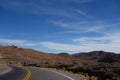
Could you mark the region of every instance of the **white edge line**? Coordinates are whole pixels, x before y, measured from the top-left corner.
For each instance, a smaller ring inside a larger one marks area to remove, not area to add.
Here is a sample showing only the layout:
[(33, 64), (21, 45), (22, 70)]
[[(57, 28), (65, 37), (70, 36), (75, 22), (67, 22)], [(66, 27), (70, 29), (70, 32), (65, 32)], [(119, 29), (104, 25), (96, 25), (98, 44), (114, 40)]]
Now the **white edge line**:
[[(72, 78), (66, 75), (65, 75), (62, 73), (50, 70), (49, 71), (56, 73), (65, 77), (71, 80), (76, 80)], [(48, 69), (47, 68), (47, 70), (48, 70)]]

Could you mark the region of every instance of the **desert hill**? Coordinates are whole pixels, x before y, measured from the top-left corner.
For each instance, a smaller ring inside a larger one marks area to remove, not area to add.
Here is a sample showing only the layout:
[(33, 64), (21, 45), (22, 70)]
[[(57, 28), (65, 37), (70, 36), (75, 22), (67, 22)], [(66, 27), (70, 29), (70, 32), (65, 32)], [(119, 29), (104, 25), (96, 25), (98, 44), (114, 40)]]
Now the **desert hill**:
[(93, 64), (101, 62), (109, 63), (120, 62), (120, 54), (116, 54), (111, 52), (98, 51), (94, 51), (86, 53), (81, 53), (73, 54), (71, 55), (67, 53), (63, 53), (55, 54), (43, 52), (32, 49), (20, 48), (16, 46), (12, 45), (14, 46), (0, 46), (0, 59), (4, 59), (18, 61), (16, 60), (26, 61), (33, 64), (46, 64), (50, 65), (59, 64), (72, 64), (77, 63), (75, 64), (80, 65), (84, 63), (91, 64), (91, 63)]
[(0, 46), (0, 58), (3, 58), (18, 60), (18, 59), (28, 61), (32, 63), (36, 63), (39, 64), (43, 63), (44, 65), (44, 63), (51, 64), (59, 63), (70, 64), (74, 61), (80, 62), (79, 61), (79, 60), (71, 56), (70, 55), (65, 57), (66, 56), (62, 56), (58, 54), (54, 54), (50, 53), (52, 54), (48, 53), (39, 51), (33, 49), (29, 49), (19, 48), (16, 46)]
[(81, 53), (80, 53), (75, 54), (71, 55), (79, 59), (80, 57), (80, 59), (91, 60), (99, 62), (106, 62), (111, 63), (116, 62), (120, 62), (120, 54), (117, 54), (112, 52), (98, 51), (91, 51), (93, 52)]

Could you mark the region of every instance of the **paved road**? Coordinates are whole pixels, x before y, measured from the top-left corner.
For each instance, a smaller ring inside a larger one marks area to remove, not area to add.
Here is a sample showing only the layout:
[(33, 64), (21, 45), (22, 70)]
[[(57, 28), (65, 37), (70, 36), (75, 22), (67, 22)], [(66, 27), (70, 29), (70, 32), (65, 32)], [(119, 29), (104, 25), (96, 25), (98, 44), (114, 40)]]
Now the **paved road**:
[(27, 73), (27, 71), (25, 69), (17, 67), (10, 67), (12, 68), (11, 71), (8, 72), (8, 73), (0, 75), (0, 80), (23, 80)]
[[(24, 80), (24, 79), (26, 75), (27, 75), (30, 70), (31, 74), (31, 77), (30, 75), (29, 80), (86, 80), (85, 79), (77, 78), (79, 77), (75, 76), (74, 77), (69, 75), (68, 77), (66, 74), (59, 72), (55, 70), (49, 70), (51, 69), (42, 68), (30, 67), (29, 66), (28, 71), (25, 69), (21, 67), (12, 67), (12, 70), (7, 73), (3, 75), (0, 75), (0, 80)], [(26, 80), (27, 80), (29, 79), (25, 79)]]
[(74, 79), (71, 77), (65, 75), (65, 74), (57, 72), (53, 70), (46, 69), (42, 68), (29, 68), (29, 69), (31, 72), (31, 76), (29, 80), (82, 80), (80, 78), (78, 79)]

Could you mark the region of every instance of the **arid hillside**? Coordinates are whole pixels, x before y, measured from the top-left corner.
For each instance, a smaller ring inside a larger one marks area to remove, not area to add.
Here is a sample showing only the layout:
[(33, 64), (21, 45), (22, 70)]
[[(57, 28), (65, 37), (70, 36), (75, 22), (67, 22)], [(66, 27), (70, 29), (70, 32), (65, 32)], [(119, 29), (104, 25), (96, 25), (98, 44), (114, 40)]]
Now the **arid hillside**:
[(68, 54), (67, 56), (62, 55), (58, 54), (47, 53), (38, 51), (33, 49), (30, 49), (20, 48), (16, 46), (0, 46), (0, 58), (5, 58), (17, 60), (19, 59), (31, 62), (32, 63), (38, 63), (36, 64), (43, 63), (47, 63), (51, 64), (58, 63), (71, 64), (73, 62), (79, 62), (80, 60), (81, 59), (77, 59)]
[(109, 63), (120, 62), (120, 54), (117, 54), (112, 52), (98, 51), (91, 51), (93, 52), (81, 53), (73, 54), (72, 56), (76, 57), (75, 58), (88, 60), (92, 61), (101, 62)]

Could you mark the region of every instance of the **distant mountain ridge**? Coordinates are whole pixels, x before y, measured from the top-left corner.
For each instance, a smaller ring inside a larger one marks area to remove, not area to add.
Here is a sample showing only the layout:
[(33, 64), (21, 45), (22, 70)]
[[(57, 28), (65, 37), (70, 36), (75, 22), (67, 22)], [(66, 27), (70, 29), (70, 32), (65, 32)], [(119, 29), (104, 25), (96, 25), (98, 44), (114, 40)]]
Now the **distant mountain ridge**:
[(73, 54), (72, 56), (76, 57), (74, 58), (82, 59), (91, 60), (99, 62), (106, 62), (110, 63), (115, 62), (120, 62), (120, 54), (117, 54), (112, 52), (98, 51), (93, 51), (91, 52), (81, 53)]

